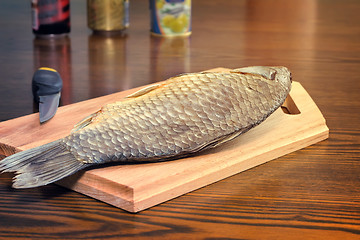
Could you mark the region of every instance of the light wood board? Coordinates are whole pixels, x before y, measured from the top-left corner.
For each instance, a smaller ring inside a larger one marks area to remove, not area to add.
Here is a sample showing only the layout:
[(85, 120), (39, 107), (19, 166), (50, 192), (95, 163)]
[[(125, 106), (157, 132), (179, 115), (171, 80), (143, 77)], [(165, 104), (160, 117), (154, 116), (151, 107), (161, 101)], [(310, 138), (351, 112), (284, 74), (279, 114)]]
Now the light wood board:
[[(299, 82), (293, 82), (291, 91), (282, 109), (278, 109), (264, 122), (250, 131), (223, 145), (194, 156), (173, 161), (147, 164), (119, 165), (81, 171), (58, 182), (58, 184), (130, 212), (138, 212), (176, 197), (233, 175), (328, 138), (329, 131), (323, 116), (311, 98)], [(114, 102), (139, 89), (137, 88), (73, 104), (65, 106), (59, 108), (54, 118), (40, 126), (38, 113), (29, 115), (0, 123), (0, 153), (7, 156), (17, 152), (41, 145), (68, 135), (74, 125), (83, 118), (101, 108), (104, 104)], [(219, 68), (212, 71), (226, 71), (226, 69)]]

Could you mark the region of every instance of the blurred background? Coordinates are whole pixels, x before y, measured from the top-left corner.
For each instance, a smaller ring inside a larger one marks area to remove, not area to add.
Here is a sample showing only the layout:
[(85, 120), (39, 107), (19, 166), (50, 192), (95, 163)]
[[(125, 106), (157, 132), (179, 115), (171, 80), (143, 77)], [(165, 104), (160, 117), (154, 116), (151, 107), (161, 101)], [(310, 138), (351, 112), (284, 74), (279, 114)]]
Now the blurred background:
[[(347, 9), (339, 7), (340, 1), (321, 1), (321, 8), (318, 7), (318, 1), (308, 0), (253, 0), (205, 1), (193, 0), (192, 5), (192, 36), (177, 38), (161, 38), (150, 36), (150, 19), (149, 2), (141, 0), (131, 0), (129, 9), (130, 27), (121, 35), (107, 37), (94, 34), (87, 26), (86, 0), (71, 0), (71, 32), (67, 38), (53, 39), (37, 39), (31, 31), (31, 9), (30, 2), (25, 0), (16, 1), (3, 1), (0, 10), (0, 78), (2, 85), (0, 92), (0, 121), (22, 116), (34, 112), (30, 87), (33, 72), (40, 66), (52, 67), (59, 71), (64, 81), (61, 104), (64, 105), (159, 81), (181, 73), (199, 71), (219, 67), (233, 68), (252, 65), (284, 65), (290, 68), (296, 81), (300, 81), (315, 99), (329, 98), (342, 88), (351, 96), (354, 89), (345, 85), (335, 87), (326, 83), (331, 77), (334, 82), (340, 81), (334, 73), (328, 77), (325, 69), (334, 64), (334, 71), (346, 62), (349, 73), (359, 65), (350, 63), (359, 56), (357, 51), (344, 56), (344, 52), (350, 49), (358, 49), (358, 36), (353, 31), (356, 27), (350, 19), (356, 19), (356, 8), (351, 8), (351, 3)], [(335, 33), (329, 27), (336, 23), (339, 27)], [(312, 94), (319, 90), (324, 94)], [(341, 44), (346, 37), (347, 44)], [(13, 107), (8, 109), (10, 100)], [(340, 10), (347, 14), (337, 14)], [(317, 101), (323, 109), (322, 101)]]

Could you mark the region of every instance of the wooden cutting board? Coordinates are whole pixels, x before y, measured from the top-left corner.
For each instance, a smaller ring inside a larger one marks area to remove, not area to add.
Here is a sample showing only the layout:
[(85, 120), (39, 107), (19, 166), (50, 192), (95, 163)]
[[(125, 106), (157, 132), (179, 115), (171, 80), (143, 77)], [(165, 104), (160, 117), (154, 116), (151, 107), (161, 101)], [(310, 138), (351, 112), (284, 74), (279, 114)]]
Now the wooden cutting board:
[[(283, 106), (273, 113), (268, 119), (258, 126), (237, 138), (219, 147), (205, 151), (198, 155), (173, 161), (157, 163), (110, 166), (79, 172), (56, 183), (94, 198), (131, 212), (137, 212), (184, 194), (261, 164), (328, 138), (329, 130), (323, 117), (316, 105), (300, 83), (293, 82), (291, 91)], [(6, 121), (0, 123), (0, 153), (7, 156), (17, 152), (41, 145), (68, 135), (74, 125), (85, 117), (101, 108), (104, 104), (114, 102), (139, 89), (137, 88), (65, 106), (59, 108), (54, 118), (40, 126), (38, 113)], [(228, 69), (218, 68), (211, 71), (225, 71)]]

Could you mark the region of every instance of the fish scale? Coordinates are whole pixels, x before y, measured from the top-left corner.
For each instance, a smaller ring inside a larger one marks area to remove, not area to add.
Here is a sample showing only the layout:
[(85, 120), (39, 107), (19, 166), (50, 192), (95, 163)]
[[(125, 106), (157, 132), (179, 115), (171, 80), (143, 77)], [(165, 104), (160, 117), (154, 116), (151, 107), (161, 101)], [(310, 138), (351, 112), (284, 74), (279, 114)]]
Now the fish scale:
[(0, 171), (15, 171), (17, 175), (13, 186), (19, 188), (34, 187), (44, 185), (58, 180), (86, 167), (113, 161), (127, 162), (162, 161), (185, 156), (226, 142), (256, 126), (264, 120), (283, 103), (291, 88), (290, 72), (284, 67), (256, 67), (239, 68), (227, 73), (214, 73), (210, 72), (186, 74), (171, 78), (166, 81), (146, 87), (120, 101), (105, 106), (76, 125), (74, 129), (67, 137), (45, 145), (16, 154), (4, 159), (0, 163)]

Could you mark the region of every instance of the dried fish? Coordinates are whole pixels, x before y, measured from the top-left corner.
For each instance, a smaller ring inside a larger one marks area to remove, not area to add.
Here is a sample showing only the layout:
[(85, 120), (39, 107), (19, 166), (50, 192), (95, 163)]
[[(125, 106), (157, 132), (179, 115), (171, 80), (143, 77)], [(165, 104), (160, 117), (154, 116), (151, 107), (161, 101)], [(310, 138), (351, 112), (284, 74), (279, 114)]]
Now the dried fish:
[(283, 103), (291, 88), (291, 78), (289, 70), (285, 67), (268, 67), (256, 66), (236, 69), (229, 72), (205, 72), (180, 75), (142, 89), (132, 94), (121, 101), (106, 105), (97, 112), (86, 118), (75, 126), (73, 131), (66, 137), (50, 143), (9, 156), (0, 162), (0, 170), (4, 172), (16, 172), (13, 187), (18, 188), (36, 187), (52, 183), (87, 167), (110, 162), (120, 162), (125, 163), (163, 161), (183, 157), (210, 148), (215, 147), (236, 137), (261, 123)]

